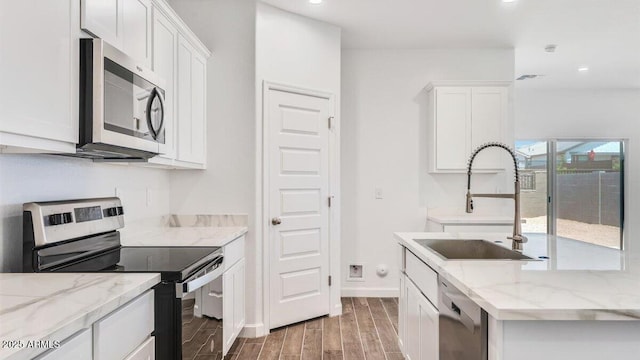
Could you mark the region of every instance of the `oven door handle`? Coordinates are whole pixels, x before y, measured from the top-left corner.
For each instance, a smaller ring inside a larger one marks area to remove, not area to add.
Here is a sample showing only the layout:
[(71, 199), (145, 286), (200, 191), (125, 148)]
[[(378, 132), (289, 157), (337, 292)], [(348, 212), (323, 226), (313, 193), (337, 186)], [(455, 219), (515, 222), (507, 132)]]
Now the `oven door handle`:
[(181, 283), (176, 284), (176, 298), (182, 298), (186, 294), (194, 291), (200, 288), (209, 283), (217, 278), (223, 274), (224, 268), (221, 263), (222, 261), (222, 256), (218, 259), (214, 260), (213, 265), (213, 269), (210, 268), (205, 271), (204, 275), (197, 274), (193, 276), (185, 281)]

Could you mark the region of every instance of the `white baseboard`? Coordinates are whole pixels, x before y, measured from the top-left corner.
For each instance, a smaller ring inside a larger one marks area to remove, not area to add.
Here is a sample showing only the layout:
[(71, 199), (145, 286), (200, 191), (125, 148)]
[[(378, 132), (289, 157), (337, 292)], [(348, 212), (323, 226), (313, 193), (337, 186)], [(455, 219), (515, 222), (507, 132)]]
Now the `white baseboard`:
[(342, 288), (341, 293), (341, 297), (399, 297), (399, 288)]
[(342, 311), (343, 311), (341, 302), (338, 303), (333, 305), (333, 307), (330, 311), (329, 316), (334, 317), (332, 316), (337, 316), (342, 315)]
[(250, 338), (255, 338), (267, 335), (267, 333), (263, 323), (259, 323), (257, 324), (245, 324), (245, 325), (241, 333), (240, 333), (239, 337)]

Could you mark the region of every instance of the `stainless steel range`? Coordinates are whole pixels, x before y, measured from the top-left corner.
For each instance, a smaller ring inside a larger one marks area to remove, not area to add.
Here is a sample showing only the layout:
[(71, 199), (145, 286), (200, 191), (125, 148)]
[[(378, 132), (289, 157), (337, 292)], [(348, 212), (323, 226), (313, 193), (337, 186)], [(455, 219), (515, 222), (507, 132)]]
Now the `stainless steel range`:
[(155, 299), (155, 315), (156, 359), (182, 359), (183, 308), (190, 309), (182, 303), (188, 294), (219, 278), (224, 268), (222, 252), (219, 247), (129, 247), (121, 245), (119, 229), (124, 228), (124, 209), (119, 198), (101, 198), (66, 201), (28, 203), (23, 205), (23, 272), (152, 272), (161, 274), (161, 283), (154, 287)]

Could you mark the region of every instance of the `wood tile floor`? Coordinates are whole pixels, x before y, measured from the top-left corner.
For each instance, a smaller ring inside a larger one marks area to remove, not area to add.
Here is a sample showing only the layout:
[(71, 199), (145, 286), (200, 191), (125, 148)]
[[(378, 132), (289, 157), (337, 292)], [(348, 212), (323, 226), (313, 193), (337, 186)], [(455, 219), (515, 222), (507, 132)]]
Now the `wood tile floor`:
[[(342, 298), (343, 314), (338, 317), (322, 317), (274, 330), (268, 336), (252, 339), (238, 338), (226, 358), (237, 360), (318, 360), (322, 359), (331, 360), (339, 359), (352, 360), (358, 359), (375, 360), (389, 360), (404, 359), (397, 344), (398, 304), (396, 298)], [(200, 355), (196, 359), (215, 359), (215, 356), (207, 357)]]

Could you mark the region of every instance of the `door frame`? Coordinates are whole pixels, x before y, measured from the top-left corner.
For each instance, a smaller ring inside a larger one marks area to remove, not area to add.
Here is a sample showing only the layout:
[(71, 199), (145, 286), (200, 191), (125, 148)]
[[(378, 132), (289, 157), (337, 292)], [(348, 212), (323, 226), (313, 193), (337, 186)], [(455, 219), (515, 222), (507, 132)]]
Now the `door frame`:
[(261, 114), (256, 137), (258, 142), (256, 149), (258, 154), (257, 189), (256, 217), (261, 224), (256, 224), (257, 240), (262, 239), (262, 279), (263, 321), (265, 334), (270, 332), (270, 285), (271, 244), (269, 218), (270, 205), (269, 192), (270, 181), (269, 176), (270, 165), (269, 152), (269, 140), (270, 128), (266, 116), (266, 110), (270, 108), (268, 95), (271, 90), (283, 91), (308, 96), (318, 97), (329, 100), (329, 113), (333, 118), (332, 125), (329, 134), (329, 192), (333, 197), (331, 207), (329, 211), (329, 271), (332, 281), (329, 291), (329, 316), (341, 315), (342, 311), (340, 295), (341, 291), (340, 260), (340, 121), (335, 94), (326, 91), (318, 90), (268, 81), (263, 81)]

